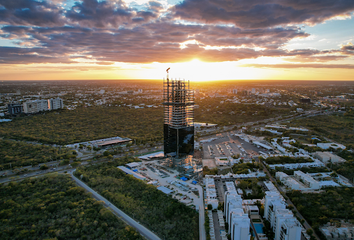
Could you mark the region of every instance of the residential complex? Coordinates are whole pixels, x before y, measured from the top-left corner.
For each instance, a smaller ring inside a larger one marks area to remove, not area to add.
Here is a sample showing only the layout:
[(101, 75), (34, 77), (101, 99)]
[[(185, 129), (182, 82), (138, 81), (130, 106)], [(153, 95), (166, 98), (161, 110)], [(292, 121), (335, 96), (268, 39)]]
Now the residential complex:
[(27, 101), (22, 104), (8, 104), (8, 114), (11, 115), (17, 115), (22, 113), (30, 114), (37, 113), (43, 111), (55, 110), (64, 108), (63, 100), (60, 98), (54, 98), (49, 99), (42, 99)]
[(264, 218), (269, 221), (273, 230), (275, 234), (275, 240), (301, 240), (301, 225), (290, 210), (286, 208), (286, 204), (283, 198), (279, 192), (275, 191), (267, 191), (266, 193), (264, 207)]
[(242, 198), (237, 192), (233, 182), (226, 182), (227, 191), (225, 193), (224, 200), (225, 198), (224, 205), (224, 212), (226, 219), (227, 224), (228, 222), (228, 231), (231, 235), (231, 240), (249, 240), (251, 236), (250, 231), (250, 219), (247, 213), (245, 213), (242, 203)]

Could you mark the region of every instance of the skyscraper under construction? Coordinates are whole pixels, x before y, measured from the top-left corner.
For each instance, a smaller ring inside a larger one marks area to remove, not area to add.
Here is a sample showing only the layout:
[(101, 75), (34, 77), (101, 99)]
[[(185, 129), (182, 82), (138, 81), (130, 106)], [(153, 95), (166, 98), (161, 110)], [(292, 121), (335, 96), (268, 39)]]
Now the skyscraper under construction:
[(170, 155), (178, 158), (187, 155), (193, 154), (194, 150), (194, 92), (190, 88), (190, 82), (183, 80), (169, 80), (168, 69), (167, 70), (167, 78), (163, 80), (164, 119), (164, 152), (165, 156)]

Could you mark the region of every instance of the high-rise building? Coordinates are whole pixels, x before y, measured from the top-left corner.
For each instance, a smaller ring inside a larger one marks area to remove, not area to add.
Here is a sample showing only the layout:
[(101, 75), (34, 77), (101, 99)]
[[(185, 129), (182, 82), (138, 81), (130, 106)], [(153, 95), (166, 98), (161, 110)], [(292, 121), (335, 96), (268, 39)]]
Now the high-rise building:
[(193, 154), (194, 148), (194, 94), (192, 90), (190, 90), (190, 82), (183, 80), (170, 80), (168, 74), (167, 77), (163, 82), (164, 125), (164, 155), (176, 156), (178, 158), (184, 155), (188, 155)]

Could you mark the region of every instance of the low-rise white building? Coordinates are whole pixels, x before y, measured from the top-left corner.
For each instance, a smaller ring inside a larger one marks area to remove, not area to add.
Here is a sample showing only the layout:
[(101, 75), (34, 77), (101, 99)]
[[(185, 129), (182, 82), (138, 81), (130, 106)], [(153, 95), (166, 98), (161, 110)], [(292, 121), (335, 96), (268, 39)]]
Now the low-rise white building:
[(331, 148), (337, 149), (340, 148), (344, 150), (345, 148), (346, 150), (346, 146), (342, 145), (343, 144), (333, 143), (317, 143), (317, 146), (321, 148), (322, 149), (326, 149), (324, 150)]
[(324, 226), (320, 228), (320, 230), (327, 240), (343, 240), (354, 239), (354, 225), (346, 223), (343, 227), (343, 221), (341, 227), (331, 226), (331, 224), (329, 223)]
[(311, 176), (302, 172), (303, 171), (294, 171), (294, 176), (299, 179), (303, 181), (309, 188), (314, 189), (320, 189), (321, 185), (320, 185), (319, 181), (317, 181)]
[(337, 155), (330, 152), (316, 152), (312, 155), (317, 158), (321, 161), (326, 164), (331, 162), (334, 163), (341, 163), (346, 161), (346, 160), (338, 156)]
[(218, 203), (216, 191), (215, 186), (215, 182), (213, 178), (206, 177), (205, 179), (204, 177), (205, 189), (206, 193), (205, 198), (205, 204), (208, 205), (210, 204), (212, 207), (212, 209), (217, 209), (218, 207)]
[(285, 173), (281, 172), (276, 172), (276, 178), (280, 180), (284, 185), (291, 189), (296, 190), (303, 190), (305, 187), (297, 181), (289, 176)]
[[(266, 164), (270, 167), (268, 168), (274, 169), (277, 167), (285, 169), (296, 169), (305, 167), (309, 168), (314, 167), (324, 167), (325, 165), (324, 163), (317, 159), (313, 159), (312, 157), (313, 162), (297, 163), (293, 163), (275, 164)], [(304, 157), (306, 155), (297, 155), (300, 157)], [(307, 157), (309, 157), (308, 155)]]

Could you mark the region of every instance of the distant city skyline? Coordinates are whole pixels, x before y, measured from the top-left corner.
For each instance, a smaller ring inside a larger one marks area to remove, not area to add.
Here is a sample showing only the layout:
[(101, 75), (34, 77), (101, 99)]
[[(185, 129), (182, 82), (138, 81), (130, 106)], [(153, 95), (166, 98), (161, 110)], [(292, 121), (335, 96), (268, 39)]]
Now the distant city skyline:
[(26, 0), (18, 1), (0, 0), (0, 80), (64, 80), (119, 79), (163, 79), (166, 68), (171, 67), (170, 78), (184, 78), (192, 81), (215, 80), (244, 80), (248, 79), (265, 80), (354, 80), (354, 0), (299, 1), (295, 0), (282, 1), (278, 0), (263, 1), (259, 0), (187, 0), (183, 1), (173, 0), (152, 1), (142, 0), (83, 0), (79, 1), (69, 0)]

